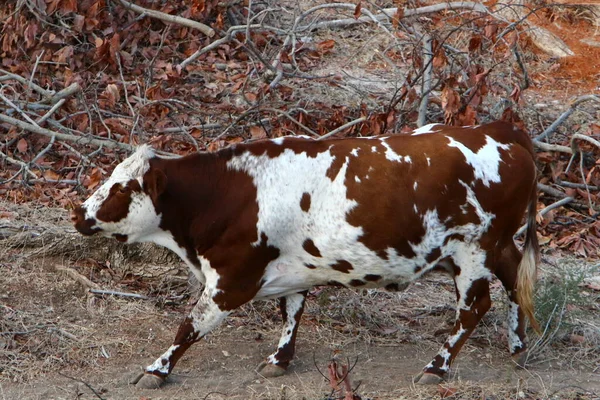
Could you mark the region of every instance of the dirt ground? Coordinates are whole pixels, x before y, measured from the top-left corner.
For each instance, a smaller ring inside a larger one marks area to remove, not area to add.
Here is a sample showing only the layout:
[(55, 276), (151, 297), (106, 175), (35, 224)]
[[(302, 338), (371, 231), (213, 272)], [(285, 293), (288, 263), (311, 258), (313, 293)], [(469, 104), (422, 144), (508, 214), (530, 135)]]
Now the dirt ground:
[[(506, 348), (505, 296), (498, 282), (492, 284), (494, 305), (460, 354), (448, 383), (432, 387), (415, 387), (411, 380), (440, 348), (454, 320), (454, 289), (450, 278), (436, 274), (412, 284), (405, 292), (393, 293), (373, 290), (353, 291), (330, 288), (313, 290), (309, 298), (299, 333), (297, 356), (285, 377), (265, 379), (253, 370), (274, 349), (278, 340), (281, 320), (274, 301), (252, 303), (235, 312), (220, 328), (188, 351), (162, 390), (138, 390), (127, 382), (169, 346), (180, 322), (198, 294), (188, 289), (187, 272), (181, 264), (149, 246), (122, 246), (115, 241), (81, 238), (70, 226), (64, 209), (33, 209), (0, 202), (4, 217), (0, 222), (1, 231), (18, 226), (21, 233), (1, 241), (0, 313), (0, 399), (337, 399), (325, 377), (330, 359), (355, 366), (350, 373), (351, 382), (363, 399), (420, 399), (439, 398), (472, 399), (597, 399), (600, 395), (600, 293), (581, 289), (587, 301), (564, 307), (561, 326), (549, 326), (555, 338), (535, 351), (528, 370), (516, 370)], [(93, 295), (77, 280), (56, 270), (55, 265), (67, 266), (105, 289), (147, 295), (149, 300)], [(546, 255), (542, 272), (547, 276), (564, 261)], [(573, 259), (570, 264), (586, 265), (584, 260)], [(543, 278), (540, 285), (547, 286), (548, 280)]]
[[(506, 298), (497, 281), (492, 284), (494, 305), (457, 358), (450, 381), (439, 386), (415, 387), (411, 379), (428, 363), (443, 343), (454, 319), (454, 287), (448, 277), (433, 275), (412, 284), (404, 293), (365, 290), (317, 289), (310, 294), (298, 336), (297, 355), (286, 377), (266, 379), (255, 373), (255, 367), (277, 347), (281, 321), (275, 301), (249, 304), (234, 313), (222, 326), (187, 352), (164, 387), (155, 391), (137, 389), (128, 381), (169, 347), (179, 324), (199, 294), (188, 286), (188, 271), (173, 255), (149, 246), (123, 246), (114, 241), (81, 238), (69, 224), (67, 211), (31, 204), (19, 205), (0, 199), (0, 399), (266, 399), (340, 399), (326, 379), (330, 359), (355, 366), (348, 376), (362, 399), (600, 399), (600, 288), (586, 283), (600, 275), (598, 261), (545, 251), (538, 287), (540, 320), (546, 328), (543, 337), (529, 336), (535, 348), (527, 370), (517, 370), (508, 355), (506, 333)], [(540, 13), (536, 22), (561, 36), (577, 54), (567, 60), (555, 60), (535, 52), (527, 53), (533, 87), (524, 94), (524, 119), (539, 120), (539, 126), (527, 120), (529, 128), (541, 130), (561, 114), (572, 96), (599, 93), (598, 78), (600, 55), (600, 35), (597, 27)], [(320, 66), (321, 72), (341, 71), (347, 79), (348, 87), (289, 82), (307, 98), (352, 106), (378, 101), (393, 92), (405, 71), (394, 70), (377, 56), (377, 47), (386, 47), (385, 35), (362, 28), (318, 35), (323, 42), (335, 34), (336, 48)], [(149, 299), (94, 295), (73, 276), (57, 271), (56, 265), (67, 267), (104, 289), (143, 295)], [(586, 122), (600, 116), (595, 108), (576, 112), (571, 119)], [(549, 308), (542, 297), (562, 299)]]

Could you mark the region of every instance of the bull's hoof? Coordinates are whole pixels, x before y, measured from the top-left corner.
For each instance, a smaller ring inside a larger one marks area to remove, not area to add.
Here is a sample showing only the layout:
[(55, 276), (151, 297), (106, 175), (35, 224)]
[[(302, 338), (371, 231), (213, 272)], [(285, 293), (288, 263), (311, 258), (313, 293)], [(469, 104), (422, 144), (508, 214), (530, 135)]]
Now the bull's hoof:
[(519, 353), (518, 353), (511, 356), (513, 360), (516, 364), (518, 368), (525, 368), (528, 358), (528, 351), (524, 351)]
[(142, 373), (135, 383), (137, 389), (156, 389), (160, 388), (163, 383), (165, 382), (165, 378), (160, 377), (149, 373)]
[(286, 369), (280, 366), (263, 361), (257, 368), (256, 371), (258, 373), (262, 376), (266, 378), (273, 378), (281, 376), (286, 373)]
[(440, 376), (432, 373), (424, 372), (422, 372), (413, 379), (414, 383), (420, 385), (435, 385), (440, 383), (444, 381), (443, 377)]

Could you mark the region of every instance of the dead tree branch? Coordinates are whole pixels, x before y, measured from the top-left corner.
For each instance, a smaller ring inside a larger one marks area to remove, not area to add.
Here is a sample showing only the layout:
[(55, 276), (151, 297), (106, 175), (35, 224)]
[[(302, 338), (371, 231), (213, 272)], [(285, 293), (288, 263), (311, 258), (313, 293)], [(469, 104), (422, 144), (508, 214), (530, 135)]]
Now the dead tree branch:
[(422, 36), (423, 46), (423, 58), (424, 72), (422, 78), (423, 83), (422, 88), (422, 92), (417, 122), (417, 127), (425, 126), (429, 98), (429, 94), (431, 90), (431, 77), (433, 65), (432, 61), (433, 57), (432, 46), (432, 40), (431, 35), (425, 34)]
[(538, 148), (544, 151), (556, 151), (565, 153), (569, 154), (573, 154), (573, 152), (572, 148), (567, 146), (561, 145), (551, 144), (539, 141), (539, 140), (534, 139), (533, 141), (533, 145)]
[(199, 30), (207, 36), (212, 38), (215, 34), (215, 31), (208, 26), (202, 23), (178, 16), (168, 14), (155, 10), (147, 9), (134, 4), (125, 0), (119, 0), (120, 3), (127, 8), (139, 14), (143, 14), (163, 21), (168, 23), (172, 23)]
[[(537, 213), (537, 217), (542, 217), (550, 211), (570, 203), (574, 201), (574, 197), (566, 197), (549, 205), (544, 208)], [(519, 236), (523, 234), (528, 226), (525, 224), (516, 232), (515, 236)]]
[(366, 117), (361, 117), (357, 119), (356, 119), (345, 124), (337, 128), (318, 138), (317, 140), (323, 140), (332, 136), (350, 127), (360, 123), (366, 121)]
[(0, 114), (0, 121), (2, 121), (18, 127), (25, 130), (52, 138), (54, 135), (56, 139), (79, 143), (80, 144), (88, 144), (98, 146), (102, 146), (110, 148), (119, 148), (129, 150), (133, 150), (133, 146), (129, 145), (129, 144), (106, 140), (93, 138), (94, 137), (84, 137), (61, 133), (46, 129), (2, 114)]
[(583, 95), (574, 100), (569, 106), (570, 107), (543, 132), (539, 135), (535, 137), (535, 140), (540, 141), (544, 139), (553, 133), (576, 109), (580, 104), (584, 102), (591, 101), (600, 102), (600, 98), (596, 95)]
[[(403, 18), (438, 12), (444, 10), (451, 10), (464, 9), (477, 12), (485, 13), (489, 13), (488, 8), (479, 3), (460, 1), (456, 2), (444, 3), (412, 9), (404, 9)], [(369, 16), (362, 16), (357, 19), (353, 18), (325, 21), (301, 27), (300, 30), (307, 30), (312, 31), (322, 29), (328, 29), (344, 27), (372, 22), (374, 20)], [(383, 9), (380, 13), (373, 15), (377, 22), (392, 19), (397, 12), (398, 7)]]
[(134, 293), (122, 292), (114, 291), (110, 290), (94, 289), (89, 289), (89, 292), (94, 294), (105, 295), (111, 295), (123, 297), (135, 298), (144, 300), (148, 300), (151, 298), (150, 297), (143, 295)]
[(83, 286), (87, 288), (100, 290), (100, 286), (79, 273), (71, 268), (59, 265), (54, 265), (56, 272), (61, 272), (68, 276), (79, 283)]
[(578, 133), (576, 133), (572, 135), (571, 142), (571, 148), (578, 151), (578, 147), (575, 142), (577, 139), (586, 141), (592, 144), (600, 149), (600, 142), (597, 140), (585, 135)]

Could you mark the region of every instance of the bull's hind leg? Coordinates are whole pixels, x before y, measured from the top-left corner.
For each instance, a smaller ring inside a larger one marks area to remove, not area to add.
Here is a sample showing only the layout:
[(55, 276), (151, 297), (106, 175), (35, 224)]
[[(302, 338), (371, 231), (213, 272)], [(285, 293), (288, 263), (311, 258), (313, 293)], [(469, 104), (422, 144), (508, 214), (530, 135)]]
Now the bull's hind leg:
[(468, 260), (454, 260), (457, 266), (454, 279), (456, 288), (457, 302), (457, 309), (456, 320), (450, 336), (432, 361), (426, 366), (421, 374), (414, 381), (419, 384), (435, 384), (441, 382), (449, 371), (452, 362), (485, 313), (489, 310), (491, 303), (489, 292), (489, 271), (484, 265), (482, 254), (471, 251), (465, 251), (463, 255), (473, 257)]
[(496, 266), (495, 274), (502, 283), (507, 293), (509, 299), (508, 310), (508, 342), (510, 351), (514, 361), (520, 366), (524, 366), (527, 358), (526, 335), (526, 317), (519, 304), (516, 294), (516, 285), (518, 269), (522, 256), (512, 241), (502, 252), (498, 258)]
[(217, 326), (229, 313), (229, 311), (222, 311), (214, 301), (213, 296), (216, 291), (211, 288), (206, 287), (201, 297), (190, 313), (179, 327), (176, 337), (170, 348), (150, 365), (145, 370), (144, 374), (139, 377), (137, 381), (132, 382), (139, 388), (154, 389), (160, 387), (172, 370), (177, 362), (191, 345), (198, 341)]
[(265, 361), (258, 366), (257, 372), (266, 377), (275, 377), (283, 375), (287, 369), (294, 356), (295, 350), (295, 343), (300, 320), (304, 307), (307, 291), (302, 292), (282, 297), (279, 304), (283, 321), (283, 328), (281, 337), (276, 352), (267, 357)]

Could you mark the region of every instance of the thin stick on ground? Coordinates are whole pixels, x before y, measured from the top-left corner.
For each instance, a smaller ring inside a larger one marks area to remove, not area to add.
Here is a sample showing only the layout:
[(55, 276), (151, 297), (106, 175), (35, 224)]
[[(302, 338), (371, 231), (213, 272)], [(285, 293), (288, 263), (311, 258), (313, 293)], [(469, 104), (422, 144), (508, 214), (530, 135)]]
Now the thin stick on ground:
[(71, 268), (59, 265), (55, 265), (55, 271), (61, 272), (65, 274), (85, 287), (98, 290), (101, 290), (100, 286), (79, 273)]
[(432, 51), (432, 40), (431, 35), (425, 34), (422, 36), (423, 44), (423, 64), (425, 69), (423, 75), (422, 95), (419, 110), (417, 122), (418, 127), (425, 125), (427, 114), (427, 110), (429, 98), (429, 94), (431, 90), (431, 86), (432, 60), (433, 56)]
[(73, 142), (77, 142), (80, 144), (91, 144), (99, 147), (104, 146), (110, 148), (119, 148), (127, 150), (133, 150), (133, 146), (128, 144), (119, 142), (99, 139), (91, 137), (84, 137), (61, 133), (46, 129), (2, 114), (0, 114), (0, 120), (28, 131), (50, 137), (56, 136), (57, 139)]
[(212, 38), (215, 34), (215, 31), (208, 26), (202, 23), (178, 16), (168, 14), (155, 10), (147, 9), (134, 4), (125, 0), (119, 0), (120, 3), (127, 8), (140, 14), (146, 14), (147, 16), (161, 20), (165, 22), (176, 24), (199, 30), (207, 36)]
[(362, 122), (366, 121), (366, 117), (361, 117), (359, 118), (349, 122), (318, 138), (317, 140), (323, 140), (332, 136), (346, 129)]
[(0, 156), (8, 162), (12, 164), (19, 165), (21, 168), (17, 174), (13, 176), (14, 177), (5, 181), (2, 181), (2, 183), (6, 183), (13, 179), (17, 176), (23, 171), (34, 179), (38, 179), (37, 175), (30, 170), (27, 164), (21, 161), (12, 158), (1, 151), (0, 152)]
[(544, 139), (553, 133), (577, 108), (580, 104), (584, 102), (591, 101), (600, 102), (600, 97), (593, 95), (583, 95), (574, 100), (569, 106), (570, 107), (543, 132), (539, 135), (535, 137), (535, 141), (540, 141)]
[(57, 371), (58, 374), (62, 376), (78, 382), (82, 383), (91, 390), (96, 397), (101, 400), (105, 400), (90, 384), (80, 379), (72, 377), (63, 373), (59, 371)]
[[(405, 8), (403, 12), (403, 18), (407, 18), (424, 14), (433, 13), (445, 10), (452, 10), (463, 9), (490, 14), (489, 10), (481, 3), (460, 1), (458, 2), (443, 3), (412, 9)], [(311, 31), (322, 29), (327, 29), (347, 27), (359, 24), (363, 24), (373, 22), (372, 16), (362, 16), (358, 18), (350, 18), (326, 21), (300, 27), (300, 31), (307, 29)], [(376, 22), (383, 20), (390, 20), (397, 14), (398, 7), (382, 9), (380, 13), (374, 15)]]
[[(537, 217), (542, 217), (549, 212), (554, 209), (558, 208), (567, 204), (571, 203), (575, 199), (572, 197), (566, 197), (562, 199), (547, 206), (541, 210), (537, 213)], [(528, 226), (525, 223), (524, 225), (520, 227), (518, 231), (516, 232), (515, 236), (519, 236), (523, 234)]]
[(94, 294), (105, 295), (111, 295), (123, 297), (135, 298), (144, 300), (148, 300), (151, 298), (149, 297), (144, 295), (133, 293), (108, 290), (98, 289), (90, 289), (89, 292)]

